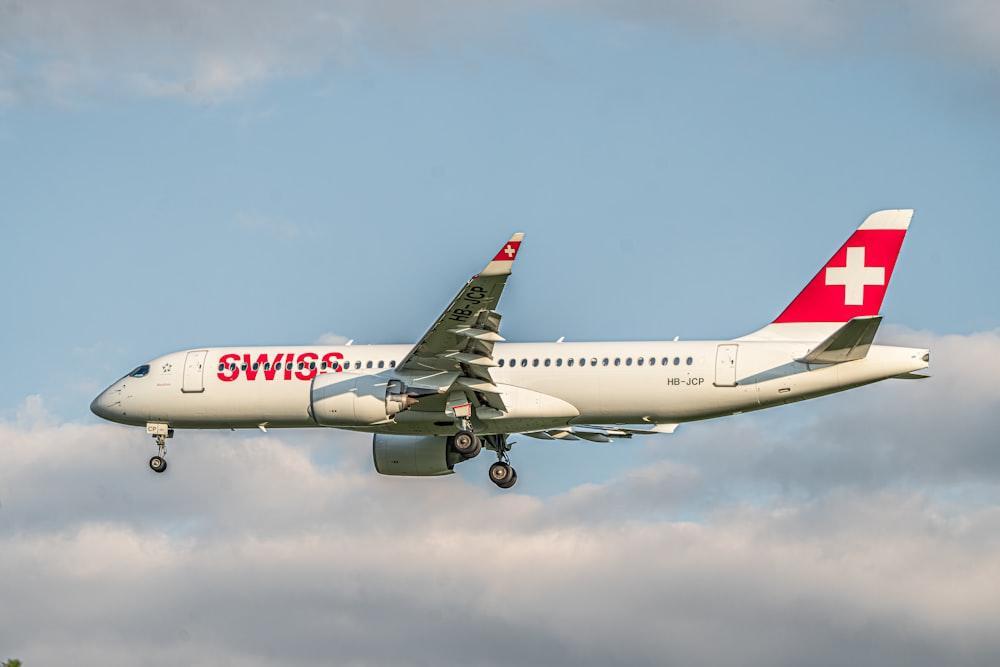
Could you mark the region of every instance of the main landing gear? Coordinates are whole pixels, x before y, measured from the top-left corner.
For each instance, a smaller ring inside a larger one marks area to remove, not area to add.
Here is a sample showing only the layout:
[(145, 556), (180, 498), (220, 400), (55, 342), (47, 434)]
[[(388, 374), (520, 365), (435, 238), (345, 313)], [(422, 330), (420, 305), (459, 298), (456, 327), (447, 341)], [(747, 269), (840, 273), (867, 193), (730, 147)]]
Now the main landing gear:
[(162, 473), (167, 469), (166, 450), (166, 440), (173, 437), (174, 431), (167, 424), (157, 423), (147, 424), (147, 433), (153, 437), (156, 443), (158, 450), (158, 454), (152, 457), (149, 461), (149, 466), (155, 473)]
[(489, 473), (490, 480), (502, 489), (509, 489), (517, 482), (517, 471), (511, 466), (507, 452), (510, 448), (506, 441), (506, 435), (491, 435), (480, 437), (475, 435), (468, 423), (462, 423), (457, 433), (449, 438), (450, 448), (465, 460), (474, 458), (480, 454), (483, 447), (494, 450), (497, 454), (498, 461), (490, 466)]

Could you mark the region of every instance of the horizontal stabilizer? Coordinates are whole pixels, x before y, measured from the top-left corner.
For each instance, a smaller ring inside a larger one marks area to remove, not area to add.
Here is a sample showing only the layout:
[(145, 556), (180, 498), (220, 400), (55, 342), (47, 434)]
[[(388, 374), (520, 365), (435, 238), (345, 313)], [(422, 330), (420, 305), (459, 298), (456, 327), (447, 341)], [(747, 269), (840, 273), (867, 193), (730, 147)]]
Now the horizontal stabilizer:
[(813, 364), (830, 364), (839, 363), (861, 359), (866, 356), (873, 341), (878, 328), (882, 320), (881, 315), (872, 317), (855, 317), (834, 332), (806, 355), (797, 361)]
[(894, 376), (892, 378), (899, 379), (914, 380), (927, 379), (931, 377), (929, 374), (924, 374), (916, 372), (910, 372)]

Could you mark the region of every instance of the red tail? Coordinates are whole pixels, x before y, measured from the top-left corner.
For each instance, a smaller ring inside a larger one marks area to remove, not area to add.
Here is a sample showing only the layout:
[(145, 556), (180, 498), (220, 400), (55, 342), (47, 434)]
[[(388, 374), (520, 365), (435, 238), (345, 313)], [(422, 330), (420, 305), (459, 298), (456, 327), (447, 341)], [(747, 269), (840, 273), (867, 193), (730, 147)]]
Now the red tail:
[(777, 318), (773, 323), (844, 322), (856, 317), (877, 315), (880, 310), (899, 252), (913, 213), (911, 209), (878, 211), (869, 216), (864, 222)]

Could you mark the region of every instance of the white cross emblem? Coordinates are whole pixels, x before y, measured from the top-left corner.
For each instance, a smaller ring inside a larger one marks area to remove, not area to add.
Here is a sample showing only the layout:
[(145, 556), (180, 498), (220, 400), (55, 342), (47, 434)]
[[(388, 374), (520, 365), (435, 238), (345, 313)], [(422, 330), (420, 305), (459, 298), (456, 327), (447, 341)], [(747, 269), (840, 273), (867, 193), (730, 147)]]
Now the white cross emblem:
[(847, 247), (846, 266), (842, 267), (827, 267), (825, 277), (825, 284), (829, 286), (840, 285), (845, 287), (844, 305), (864, 305), (864, 286), (869, 285), (877, 285), (881, 286), (885, 284), (885, 267), (873, 267), (865, 266), (865, 247)]
[(513, 258), (516, 252), (516, 250), (509, 244), (504, 247), (503, 252), (507, 254), (508, 257)]

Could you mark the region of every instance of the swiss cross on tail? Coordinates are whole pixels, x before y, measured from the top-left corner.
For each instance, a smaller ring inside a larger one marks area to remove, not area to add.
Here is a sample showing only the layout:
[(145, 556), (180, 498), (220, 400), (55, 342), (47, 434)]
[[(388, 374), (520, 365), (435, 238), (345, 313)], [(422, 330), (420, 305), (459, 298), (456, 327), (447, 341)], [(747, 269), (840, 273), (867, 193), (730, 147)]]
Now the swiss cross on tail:
[(775, 323), (846, 322), (856, 317), (874, 316), (879, 313), (899, 252), (914, 211), (905, 209), (881, 211), (871, 214), (775, 321)]

